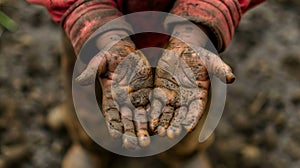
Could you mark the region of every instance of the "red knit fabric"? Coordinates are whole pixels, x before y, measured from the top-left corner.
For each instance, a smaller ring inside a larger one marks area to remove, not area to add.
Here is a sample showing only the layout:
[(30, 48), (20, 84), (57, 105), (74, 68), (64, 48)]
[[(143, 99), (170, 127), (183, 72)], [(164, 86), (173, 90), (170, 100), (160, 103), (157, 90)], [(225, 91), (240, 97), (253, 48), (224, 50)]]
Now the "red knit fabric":
[(193, 0), (177, 0), (171, 12), (175, 14), (183, 17), (187, 19), (195, 22), (204, 25), (210, 29), (214, 35), (215, 41), (217, 42), (216, 47), (219, 52), (223, 51), (228, 45), (232, 38), (234, 33), (234, 31), (238, 24), (240, 20), (242, 12), (238, 2), (233, 0), (197, 0), (199, 1)]
[[(137, 0), (28, 0), (29, 2), (39, 4), (45, 6), (48, 10), (52, 18), (55, 22), (60, 23), (71, 40), (76, 53), (78, 53), (84, 43), (95, 30), (107, 22), (111, 20), (119, 17), (123, 14), (131, 13), (141, 11), (161, 11), (170, 12), (183, 17), (200, 24), (207, 26), (214, 34), (217, 42), (216, 47), (221, 53), (228, 45), (233, 36), (235, 29), (240, 21), (241, 15), (254, 6), (264, 1), (265, 0), (179, 0), (175, 1), (169, 0)], [(164, 43), (168, 39), (163, 35), (161, 39), (156, 35), (154, 40), (146, 40), (140, 34), (139, 37), (133, 37), (136, 44), (141, 47), (154, 46), (158, 46)], [(145, 34), (146, 39), (147, 38), (151, 37), (151, 34)], [(143, 22), (139, 22), (139, 24), (143, 24)]]
[(79, 0), (67, 9), (69, 10), (65, 12), (60, 21), (60, 23), (64, 29), (67, 35), (70, 39), (72, 43), (76, 53), (80, 53), (79, 52), (82, 46), (85, 42), (92, 34), (94, 32), (101, 26), (107, 22), (121, 16), (123, 14), (116, 9), (117, 4), (112, 1), (108, 0), (102, 0), (101, 2), (81, 0)]

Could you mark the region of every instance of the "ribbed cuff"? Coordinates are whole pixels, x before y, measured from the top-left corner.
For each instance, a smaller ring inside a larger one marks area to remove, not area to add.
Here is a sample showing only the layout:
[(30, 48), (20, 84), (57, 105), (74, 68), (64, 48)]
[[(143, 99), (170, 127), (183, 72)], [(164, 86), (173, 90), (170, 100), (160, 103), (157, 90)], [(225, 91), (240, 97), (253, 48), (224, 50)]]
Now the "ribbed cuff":
[[(112, 4), (107, 3), (103, 1), (93, 1), (79, 0), (71, 6), (63, 16), (61, 21), (61, 25), (65, 31), (67, 35), (71, 41), (74, 48), (76, 54), (80, 54), (79, 53), (83, 46), (88, 40), (91, 36), (95, 37), (107, 31), (118, 29), (127, 31), (132, 33), (132, 29), (130, 25), (124, 21), (120, 20), (114, 24), (106, 24), (106, 23), (115, 19), (123, 15), (122, 13), (116, 9), (116, 5), (112, 3)], [(92, 33), (99, 29), (99, 27), (102, 31), (97, 31), (96, 35)], [(91, 44), (96, 48), (95, 44)], [(106, 25), (102, 28), (100, 28), (104, 25)]]
[[(201, 0), (197, 1), (193, 0), (177, 0), (172, 9), (171, 13), (185, 18), (196, 23), (196, 24), (200, 24), (208, 28), (212, 33), (214, 37), (209, 38), (215, 38), (211, 40), (215, 42), (215, 46), (219, 52), (224, 51), (229, 44), (234, 34), (234, 30), (238, 25), (241, 18), (242, 13), (237, 0), (222, 0), (224, 1), (216, 0)], [(175, 20), (171, 17), (166, 19), (166, 24), (170, 25), (179, 21)]]

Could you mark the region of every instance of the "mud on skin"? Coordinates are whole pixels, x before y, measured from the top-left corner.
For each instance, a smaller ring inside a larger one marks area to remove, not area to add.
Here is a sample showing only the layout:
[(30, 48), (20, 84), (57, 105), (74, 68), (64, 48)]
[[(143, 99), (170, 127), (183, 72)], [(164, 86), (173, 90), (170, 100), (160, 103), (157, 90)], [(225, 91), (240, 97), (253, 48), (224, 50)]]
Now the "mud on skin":
[(159, 61), (155, 76), (155, 80), (153, 98), (151, 105), (150, 116), (150, 130), (161, 136), (167, 135), (169, 138), (173, 138), (183, 132), (183, 128), (186, 132), (190, 132), (195, 128), (203, 113), (206, 106), (210, 82), (208, 72), (213, 73), (225, 82), (230, 83), (234, 81), (235, 77), (232, 72), (230, 67), (223, 62), (218, 56), (198, 46), (195, 51), (183, 42), (177, 39), (172, 38), (167, 49), (164, 53)]
[(92, 71), (97, 70), (98, 75), (98, 79), (101, 85), (103, 91), (102, 100), (102, 108), (107, 124), (108, 129), (111, 135), (115, 138), (120, 138), (122, 135), (123, 146), (128, 149), (135, 149), (139, 146), (144, 147), (150, 145), (150, 138), (147, 129), (147, 117), (146, 108), (149, 101), (149, 96), (153, 83), (152, 70), (145, 56), (140, 51), (136, 51), (134, 45), (130, 41), (122, 40), (105, 52), (101, 52), (91, 60), (87, 68), (76, 80), (83, 84), (96, 73)]
[[(207, 100), (207, 96), (209, 85), (208, 74), (205, 68), (203, 68), (200, 60), (195, 60), (195, 57), (191, 57), (190, 52), (186, 50), (189, 48), (174, 48), (170, 47), (168, 52), (167, 50), (159, 61), (157, 70), (156, 70), (154, 95), (154, 99), (151, 106), (150, 121), (150, 129), (163, 137), (166, 133), (169, 138), (173, 138), (182, 132), (182, 126), (187, 131), (191, 131), (196, 125), (201, 116)], [(198, 74), (195, 77), (194, 74)]]

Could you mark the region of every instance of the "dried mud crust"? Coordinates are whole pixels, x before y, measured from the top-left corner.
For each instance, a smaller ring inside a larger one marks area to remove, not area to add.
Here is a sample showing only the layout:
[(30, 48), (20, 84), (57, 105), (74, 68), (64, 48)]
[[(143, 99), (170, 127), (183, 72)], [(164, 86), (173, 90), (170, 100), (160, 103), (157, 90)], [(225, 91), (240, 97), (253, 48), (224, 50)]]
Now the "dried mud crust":
[(190, 48), (184, 44), (177, 46), (169, 46), (162, 56), (158, 63), (155, 76), (155, 88), (154, 88), (150, 114), (150, 129), (161, 136), (167, 134), (169, 138), (173, 138), (179, 135), (183, 130), (190, 132), (195, 127), (202, 115), (207, 101), (207, 96), (210, 83), (207, 70), (198, 56), (191, 48)]
[(166, 133), (169, 138), (173, 138), (183, 132), (191, 132), (197, 125), (206, 107), (210, 82), (209, 76), (208, 72), (209, 72), (215, 75), (224, 82), (231, 83), (236, 79), (231, 69), (227, 64), (223, 62), (221, 58), (213, 53), (199, 46), (189, 45), (186, 44), (180, 40), (175, 38), (171, 38), (168, 46), (158, 63), (155, 76), (155, 84), (150, 113), (150, 129), (163, 137)]
[(104, 56), (106, 64), (99, 66), (106, 68), (101, 70), (99, 78), (98, 78), (102, 88), (102, 108), (107, 124), (110, 133), (113, 137), (118, 138), (122, 136), (123, 142), (123, 146), (126, 148), (135, 149), (139, 145), (143, 147), (150, 145), (150, 139), (147, 126), (147, 110), (149, 102), (149, 98), (150, 92), (153, 87), (153, 79), (152, 70), (145, 56), (140, 51), (136, 51), (134, 47), (126, 41), (120, 41), (107, 51), (106, 51), (98, 56)]

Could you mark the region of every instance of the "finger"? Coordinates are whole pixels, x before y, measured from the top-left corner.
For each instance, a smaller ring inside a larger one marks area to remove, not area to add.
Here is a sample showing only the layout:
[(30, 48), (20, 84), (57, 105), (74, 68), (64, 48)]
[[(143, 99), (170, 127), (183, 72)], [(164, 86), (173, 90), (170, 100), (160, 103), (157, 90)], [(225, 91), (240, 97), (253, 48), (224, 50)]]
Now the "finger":
[(76, 82), (77, 82), (81, 85), (89, 85), (95, 82), (95, 78), (97, 73), (98, 73), (102, 74), (105, 70), (106, 64), (106, 58), (105, 58), (103, 53), (101, 52), (91, 59), (91, 60), (84, 71), (76, 78)]
[(111, 136), (115, 138), (119, 138), (122, 134), (123, 132), (123, 124), (122, 124), (119, 111), (117, 109), (115, 101), (112, 98), (110, 91), (106, 90), (104, 90), (103, 93), (102, 106), (103, 114), (105, 118), (107, 124), (108, 130)]
[(132, 121), (132, 112), (128, 107), (124, 106), (120, 108), (121, 116), (121, 120), (123, 124), (124, 129), (123, 140), (123, 146), (127, 149), (136, 149), (137, 145), (137, 138), (135, 134), (134, 125)]
[(110, 134), (113, 138), (120, 138), (122, 134), (123, 128), (123, 124), (121, 123), (119, 111), (116, 109), (110, 109), (105, 112), (104, 113), (108, 130)]
[(148, 129), (147, 122), (147, 116), (146, 111), (143, 107), (139, 107), (135, 109), (134, 114), (134, 121), (137, 134), (139, 143), (141, 147), (145, 147), (149, 145), (150, 143), (150, 139), (149, 134), (147, 130)]
[(194, 100), (190, 103), (186, 117), (182, 123), (183, 127), (185, 128), (187, 132), (191, 132), (195, 127), (200, 119), (204, 111), (206, 103), (206, 101), (202, 99), (196, 99), (198, 100)]
[(161, 114), (163, 106), (162, 102), (157, 99), (154, 99), (151, 104), (150, 113), (150, 121), (149, 126), (151, 131), (154, 132), (157, 127), (159, 122), (159, 118)]
[(169, 127), (167, 130), (167, 136), (172, 139), (181, 134), (182, 130), (182, 128), (181, 124), (185, 117), (187, 113), (187, 107), (185, 106), (183, 106), (175, 110), (174, 118), (173, 118)]
[(158, 135), (163, 136), (166, 134), (166, 131), (169, 125), (171, 120), (173, 117), (174, 112), (174, 108), (171, 106), (165, 106), (163, 109), (162, 114), (159, 121), (159, 125), (157, 129), (157, 131)]
[(215, 75), (224, 82), (227, 83), (233, 83), (235, 79), (235, 75), (233, 73), (231, 68), (225, 63), (223, 61), (219, 56), (209, 51), (204, 49), (205, 48), (201, 48), (197, 50), (197, 52), (203, 61), (205, 65), (209, 72), (213, 73)]

